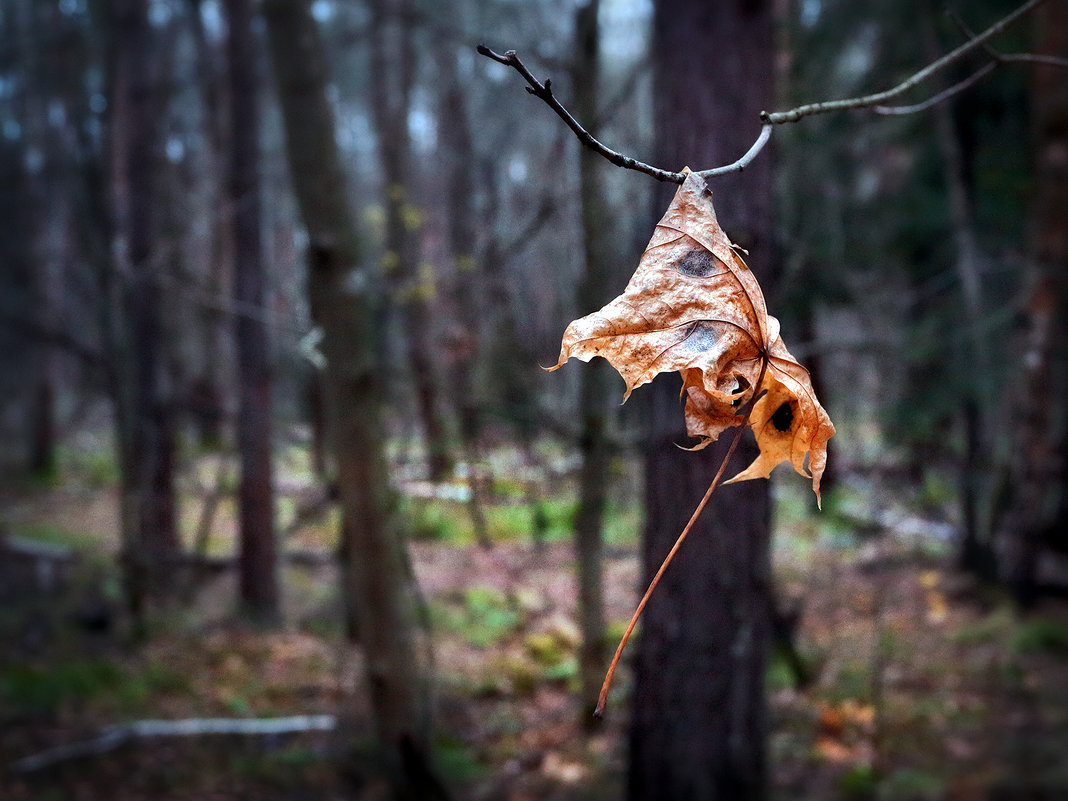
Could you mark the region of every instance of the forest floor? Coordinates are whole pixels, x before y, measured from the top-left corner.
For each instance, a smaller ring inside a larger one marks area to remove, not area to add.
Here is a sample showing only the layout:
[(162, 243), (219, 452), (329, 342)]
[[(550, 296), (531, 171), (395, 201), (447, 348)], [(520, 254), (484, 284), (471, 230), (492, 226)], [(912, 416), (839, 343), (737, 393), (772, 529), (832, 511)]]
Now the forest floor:
[[(366, 746), (371, 737), (358, 648), (345, 645), (339, 618), (332, 512), (294, 528), (286, 539), (285, 625), (277, 631), (259, 631), (234, 615), (235, 571), (223, 567), (195, 579), (187, 603), (154, 615), (147, 640), (133, 643), (118, 612), (116, 498), (108, 471), (89, 468), (61, 486), (25, 488), (4, 498), (7, 534), (72, 549), (78, 559), (43, 592), (5, 599), (0, 610), (0, 797), (3, 801), (237, 799), (383, 799)], [(802, 611), (795, 640), (812, 680), (800, 689), (786, 659), (775, 658), (768, 671), (774, 799), (882, 799), (892, 801), (1068, 799), (1068, 604), (1050, 602), (1021, 617), (999, 591), (983, 588), (952, 571), (945, 522), (884, 507), (860, 484), (832, 498), (819, 518), (807, 510), (811, 501), (776, 476), (777, 521), (775, 560), (781, 598)], [(617, 678), (607, 720), (592, 733), (583, 732), (576, 682), (576, 592), (568, 520), (574, 504), (565, 471), (540, 497), (543, 541), (531, 542), (531, 513), (523, 487), (499, 481), (489, 516), (495, 546), (488, 551), (473, 544), (461, 500), (410, 482), (409, 513), (419, 521), (411, 556), (432, 620), (442, 773), (459, 801), (618, 799), (624, 796), (629, 673)], [(14, 770), (17, 759), (98, 736), (104, 726), (140, 719), (241, 718), (338, 713), (348, 750), (330, 732), (261, 736), (215, 735), (135, 740), (105, 754), (82, 755), (30, 773)], [(639, 581), (637, 494), (624, 476), (611, 512), (605, 570), (611, 636), (617, 638), (636, 601)], [(205, 477), (222, 474), (206, 463), (203, 474), (186, 479), (183, 523), (192, 532), (203, 509)], [(232, 505), (222, 500), (206, 553), (222, 558), (232, 554)], [(304, 488), (288, 493), (283, 469), (280, 517), (293, 519)]]

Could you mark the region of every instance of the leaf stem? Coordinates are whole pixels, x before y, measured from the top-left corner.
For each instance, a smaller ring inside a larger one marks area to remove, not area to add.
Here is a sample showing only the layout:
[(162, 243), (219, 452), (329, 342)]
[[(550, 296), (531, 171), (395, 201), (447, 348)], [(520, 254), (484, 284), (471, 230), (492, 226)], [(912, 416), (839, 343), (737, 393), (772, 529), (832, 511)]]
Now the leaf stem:
[(711, 483), (687, 523), (664, 559), (638, 604), (616, 649), (602, 685), (594, 712), (594, 717), (603, 718), (608, 695), (613, 678), (623, 651), (648, 601), (664, 573), (706, 506), (712, 495), (720, 483), (727, 466), (743, 435), (757, 401), (767, 392), (760, 389), (766, 374), (769, 358), (768, 353), (761, 353), (761, 368), (753, 395), (740, 412), (743, 417)]

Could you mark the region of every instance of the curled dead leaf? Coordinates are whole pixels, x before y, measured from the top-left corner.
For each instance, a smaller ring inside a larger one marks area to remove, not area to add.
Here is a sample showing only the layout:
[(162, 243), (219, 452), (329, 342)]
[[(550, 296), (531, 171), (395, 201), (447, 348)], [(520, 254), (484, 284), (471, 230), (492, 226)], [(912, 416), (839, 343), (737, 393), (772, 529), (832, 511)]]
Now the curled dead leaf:
[(625, 291), (599, 311), (572, 322), (565, 331), (556, 370), (572, 357), (588, 362), (597, 355), (607, 359), (626, 381), (626, 396), (662, 372), (678, 371), (683, 376), (687, 432), (700, 439), (695, 448), (704, 447), (728, 428), (739, 425), (745, 419), (737, 413), (755, 396), (759, 396), (747, 420), (761, 452), (755, 461), (730, 481), (767, 477), (775, 466), (786, 460), (800, 475), (811, 476), (814, 493), (820, 499), (820, 482), (826, 463), (826, 446), (835, 428), (817, 399), (807, 370), (792, 357), (779, 335), (779, 322), (769, 314), (757, 279), (718, 224), (707, 186), (699, 176), (690, 172), (659, 223)]

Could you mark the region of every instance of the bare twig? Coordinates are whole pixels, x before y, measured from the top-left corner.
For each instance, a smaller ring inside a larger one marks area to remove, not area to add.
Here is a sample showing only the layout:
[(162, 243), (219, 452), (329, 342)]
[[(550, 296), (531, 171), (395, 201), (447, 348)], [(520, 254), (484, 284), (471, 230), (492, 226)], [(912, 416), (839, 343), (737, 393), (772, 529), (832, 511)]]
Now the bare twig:
[(476, 47), (478, 53), (502, 64), (516, 69), (528, 83), (527, 91), (545, 102), (568, 126), (585, 146), (590, 148), (617, 166), (642, 172), (660, 181), (672, 182), (681, 184), (685, 177), (683, 173), (664, 170), (644, 163), (615, 151), (600, 142), (587, 131), (556, 98), (551, 89), (551, 81), (547, 78), (543, 84), (532, 74), (513, 49), (500, 54), (481, 44)]
[[(984, 50), (995, 62), (1006, 63), (1012, 62), (1019, 63), (1035, 63), (1064, 68), (1068, 68), (1068, 59), (1052, 55), (1024, 53), (1006, 54), (1002, 53), (989, 44), (984, 44)], [(964, 35), (970, 39), (976, 36), (971, 29), (956, 12), (951, 9), (946, 12), (950, 20), (961, 30)]]
[(873, 107), (899, 96), (928, 79), (969, 52), (983, 45), (1014, 22), (1041, 4), (1045, 0), (1029, 0), (1022, 5), (971, 39), (912, 75), (891, 89), (863, 96), (803, 105), (784, 112), (762, 112), (761, 118), (765, 123), (778, 124), (797, 121), (806, 116), (828, 112)]
[[(795, 122), (807, 116), (836, 111), (876, 107), (876, 112), (882, 114), (906, 114), (924, 110), (966, 89), (991, 72), (1000, 63), (1010, 61), (1027, 61), (1068, 67), (1068, 60), (1052, 56), (1025, 54), (1002, 55), (988, 47), (987, 42), (1014, 22), (1034, 9), (1045, 0), (1028, 0), (1024, 4), (953, 50), (912, 75), (891, 89), (858, 97), (807, 104), (782, 112), (761, 112), (760, 117), (763, 124), (755, 142), (743, 156), (731, 164), (699, 171), (703, 179), (744, 170), (761, 151), (769, 139), (774, 125)], [(527, 82), (527, 91), (545, 102), (568, 126), (582, 143), (617, 166), (641, 172), (661, 181), (682, 184), (685, 172), (675, 172), (650, 165), (611, 149), (598, 140), (578, 122), (553, 94), (550, 80), (538, 81), (513, 49), (499, 54), (481, 43), (476, 49), (480, 54), (518, 71)], [(936, 73), (980, 46), (987, 47), (995, 61), (979, 70), (970, 77), (922, 102), (908, 106), (883, 106), (884, 102), (899, 96), (928, 79)]]
[(878, 105), (873, 109), (877, 114), (886, 115), (903, 115), (920, 112), (932, 107), (965, 90), (983, 78), (999, 66), (999, 61), (993, 61), (988, 63), (963, 80), (916, 104), (897, 106), (888, 106)]
[(699, 177), (707, 178), (735, 172), (740, 172), (751, 163), (763, 148), (769, 139), (772, 131), (772, 124), (764, 123), (755, 142), (743, 156), (731, 164), (698, 172)]
[(1068, 69), (1068, 58), (1044, 54), (1017, 53), (1019, 54), (1000, 54), (999, 60), (1005, 62), (1010, 62), (1033, 63), (1061, 68)]
[[(969, 88), (1001, 65), (1008, 63), (1034, 63), (1068, 69), (1068, 59), (1052, 55), (1023, 53), (1003, 54), (988, 43), (984, 43), (982, 47), (992, 60), (966, 78), (923, 101), (911, 105), (893, 106), (876, 105), (874, 109), (876, 113), (884, 115), (903, 115), (924, 111)], [(956, 13), (951, 10), (946, 13), (951, 19), (972, 42), (979, 38)]]

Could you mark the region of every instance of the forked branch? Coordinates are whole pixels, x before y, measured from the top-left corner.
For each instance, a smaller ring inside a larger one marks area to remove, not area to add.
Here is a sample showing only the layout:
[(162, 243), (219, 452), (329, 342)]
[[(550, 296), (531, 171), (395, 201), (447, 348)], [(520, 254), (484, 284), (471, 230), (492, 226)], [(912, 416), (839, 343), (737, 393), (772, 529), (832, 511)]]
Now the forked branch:
[[(1013, 23), (1033, 10), (1045, 0), (1028, 0), (1020, 6), (977, 35), (971, 35), (963, 44), (921, 69), (890, 89), (862, 96), (807, 104), (781, 112), (760, 112), (762, 125), (756, 140), (745, 154), (730, 164), (699, 171), (701, 178), (708, 178), (744, 170), (760, 152), (770, 138), (773, 126), (798, 121), (808, 116), (836, 111), (876, 107), (877, 114), (907, 114), (922, 111), (968, 88), (990, 73), (1002, 62), (1034, 62), (1065, 66), (1063, 60), (1055, 57), (1031, 54), (1004, 55), (992, 50), (987, 43)], [(514, 50), (498, 53), (481, 44), (476, 48), (480, 54), (516, 70), (527, 82), (527, 91), (545, 102), (568, 126), (583, 144), (617, 166), (641, 172), (661, 181), (682, 184), (686, 173), (668, 170), (645, 163), (610, 148), (594, 137), (566, 108), (553, 93), (550, 80), (540, 81), (533, 75)], [(993, 60), (965, 79), (921, 102), (905, 106), (885, 106), (886, 101), (899, 97), (972, 51), (984, 46)]]

